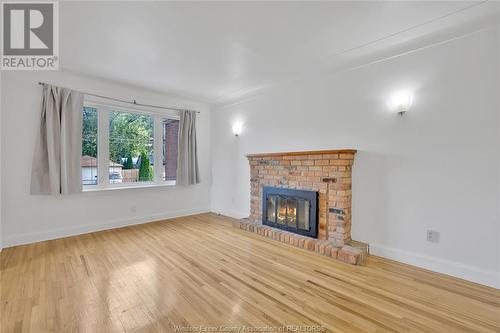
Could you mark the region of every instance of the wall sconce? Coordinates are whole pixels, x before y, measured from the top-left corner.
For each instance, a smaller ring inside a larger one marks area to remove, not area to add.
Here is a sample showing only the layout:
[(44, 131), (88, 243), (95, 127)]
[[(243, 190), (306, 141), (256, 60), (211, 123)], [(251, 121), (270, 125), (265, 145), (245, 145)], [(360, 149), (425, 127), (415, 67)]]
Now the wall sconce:
[(243, 125), (241, 122), (235, 122), (232, 127), (232, 131), (235, 136), (239, 136), (240, 135), (242, 131)]
[(407, 91), (399, 91), (393, 95), (389, 102), (391, 109), (395, 111), (401, 116), (405, 114), (410, 109), (412, 102), (413, 97), (411, 92)]

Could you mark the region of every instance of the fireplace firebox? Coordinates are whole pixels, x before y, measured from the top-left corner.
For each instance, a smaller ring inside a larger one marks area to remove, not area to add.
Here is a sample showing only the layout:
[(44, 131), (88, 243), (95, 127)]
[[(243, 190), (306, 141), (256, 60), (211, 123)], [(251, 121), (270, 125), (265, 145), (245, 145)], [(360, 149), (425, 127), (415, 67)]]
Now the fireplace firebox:
[(262, 219), (263, 224), (273, 227), (283, 229), (287, 231), (315, 238), (317, 237), (317, 223), (318, 209), (317, 204), (318, 196), (318, 192), (314, 191), (290, 189), (274, 187), (263, 187), (263, 210)]

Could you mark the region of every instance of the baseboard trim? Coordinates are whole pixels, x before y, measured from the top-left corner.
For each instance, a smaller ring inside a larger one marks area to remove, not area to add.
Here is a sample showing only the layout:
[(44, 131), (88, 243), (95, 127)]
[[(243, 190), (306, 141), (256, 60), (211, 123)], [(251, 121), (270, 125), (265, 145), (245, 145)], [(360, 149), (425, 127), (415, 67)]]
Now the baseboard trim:
[(34, 243), (49, 240), (73, 236), (94, 232), (147, 223), (161, 220), (174, 218), (209, 212), (211, 208), (207, 207), (203, 207), (199, 208), (174, 211), (151, 215), (126, 219), (118, 219), (96, 224), (75, 226), (61, 229), (39, 232), (21, 234), (5, 237), (2, 241), (3, 248)]
[(248, 218), (248, 214), (246, 214), (234, 211), (226, 210), (211, 209), (213, 210), (211, 211), (217, 214), (222, 215), (233, 218), (237, 219)]
[(370, 245), (370, 254), (390, 259), (422, 268), (454, 277), (460, 278), (469, 281), (499, 289), (500, 289), (500, 273), (495, 271), (483, 270), (475, 267), (452, 261), (431, 257), (413, 252), (384, 246), (379, 244), (371, 244)]
[[(499, 289), (500, 289), (500, 272), (484, 270), (457, 262), (441, 259), (420, 254), (415, 252), (389, 247), (379, 244), (369, 243), (369, 253), (375, 255), (432, 271), (459, 278), (469, 281)], [(243, 214), (239, 212), (227, 210), (212, 210), (216, 213), (238, 219), (247, 217), (247, 214)]]

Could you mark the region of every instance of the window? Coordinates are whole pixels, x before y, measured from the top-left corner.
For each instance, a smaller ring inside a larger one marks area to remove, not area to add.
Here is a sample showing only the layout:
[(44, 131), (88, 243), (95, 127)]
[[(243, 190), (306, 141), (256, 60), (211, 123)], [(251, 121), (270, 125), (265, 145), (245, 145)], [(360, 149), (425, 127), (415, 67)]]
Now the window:
[(81, 167), (82, 169), (82, 185), (97, 185), (98, 180), (97, 159), (97, 153), (98, 147), (97, 143), (98, 131), (97, 109), (90, 107), (84, 107), (83, 112), (82, 149)]
[(109, 132), (109, 177), (110, 183), (119, 183), (152, 182), (154, 179), (154, 120), (151, 116), (134, 113), (110, 111)]
[(118, 105), (111, 104), (107, 101), (86, 100), (83, 110), (82, 151), (82, 183), (85, 190), (119, 187), (125, 187), (151, 185), (175, 185), (177, 162), (177, 151), (179, 122), (178, 115), (160, 113), (143, 108)]

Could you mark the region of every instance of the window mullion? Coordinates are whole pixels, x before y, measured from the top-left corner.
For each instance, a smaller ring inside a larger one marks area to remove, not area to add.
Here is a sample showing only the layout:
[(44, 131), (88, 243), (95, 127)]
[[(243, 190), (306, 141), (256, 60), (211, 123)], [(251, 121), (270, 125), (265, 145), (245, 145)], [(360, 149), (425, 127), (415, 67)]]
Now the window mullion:
[(98, 109), (98, 180), (99, 178), (98, 185), (99, 188), (105, 188), (109, 187), (109, 125), (109, 109), (103, 108)]
[(163, 183), (163, 119), (161, 115), (155, 115), (154, 120), (154, 180), (155, 183)]

